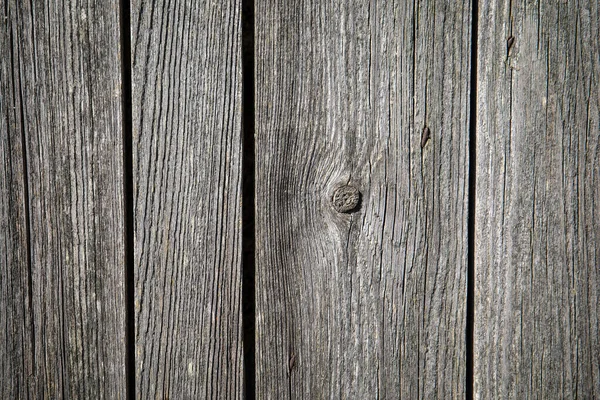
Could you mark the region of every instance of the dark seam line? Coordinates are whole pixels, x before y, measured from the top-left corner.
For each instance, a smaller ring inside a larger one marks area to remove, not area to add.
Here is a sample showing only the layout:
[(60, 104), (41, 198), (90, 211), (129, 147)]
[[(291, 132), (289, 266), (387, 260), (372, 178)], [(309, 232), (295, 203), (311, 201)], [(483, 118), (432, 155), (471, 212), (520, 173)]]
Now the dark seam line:
[(130, 19), (130, 5), (129, 0), (120, 0), (120, 7), (121, 64), (122, 95), (123, 161), (124, 230), (125, 258), (125, 271), (124, 275), (125, 283), (125, 348), (126, 399), (135, 399), (135, 345), (134, 341), (135, 327), (134, 300), (134, 238), (133, 215), (133, 176), (132, 153), (132, 115), (131, 54)]
[(473, 400), (473, 385), (474, 371), (473, 367), (474, 349), (474, 288), (475, 280), (474, 276), (475, 272), (475, 237), (476, 167), (476, 152), (477, 100), (477, 62), (478, 56), (477, 52), (478, 46), (478, 0), (473, 0), (472, 5), (471, 57), (470, 64), (471, 69), (470, 84), (470, 110), (469, 133), (469, 144), (468, 213), (468, 260), (467, 283), (467, 307), (466, 312), (467, 316), (466, 327), (466, 400)]
[(255, 140), (254, 132), (255, 126), (255, 90), (254, 72), (255, 68), (254, 45), (254, 0), (241, 0), (242, 10), (242, 39), (241, 66), (242, 82), (241, 86), (242, 94), (242, 158), (241, 162), (242, 186), (241, 191), (242, 205), (242, 312), (244, 385), (245, 399), (250, 400), (255, 400), (255, 382), (256, 378), (255, 365), (255, 251), (256, 247), (255, 232)]

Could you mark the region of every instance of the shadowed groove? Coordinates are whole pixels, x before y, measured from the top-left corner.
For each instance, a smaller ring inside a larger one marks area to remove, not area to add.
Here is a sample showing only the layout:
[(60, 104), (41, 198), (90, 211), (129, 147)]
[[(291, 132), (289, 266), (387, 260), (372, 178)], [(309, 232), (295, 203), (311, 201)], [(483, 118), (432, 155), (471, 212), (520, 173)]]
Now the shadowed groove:
[(122, 98), (123, 158), (124, 223), (125, 263), (125, 341), (126, 399), (135, 399), (135, 345), (134, 341), (135, 327), (134, 294), (134, 237), (133, 214), (133, 181), (132, 148), (132, 112), (131, 59), (130, 14), (130, 5), (129, 0), (120, 0), (121, 62)]
[(254, 0), (242, 0), (242, 175), (242, 315), (244, 370), (244, 383), (245, 399), (250, 400), (255, 399), (255, 247), (255, 150), (254, 123), (255, 114), (254, 71), (255, 66), (254, 53)]
[(476, 165), (476, 131), (477, 95), (476, 91), (477, 79), (477, 46), (478, 24), (478, 1), (474, 0), (472, 4), (471, 47), (471, 55), (470, 66), (471, 70), (470, 83), (470, 110), (469, 133), (469, 152), (468, 227), (468, 255), (466, 321), (466, 399), (469, 400), (473, 399), (473, 349), (474, 343), (473, 339), (474, 321), (474, 305), (475, 241), (474, 237), (475, 233), (475, 227)]

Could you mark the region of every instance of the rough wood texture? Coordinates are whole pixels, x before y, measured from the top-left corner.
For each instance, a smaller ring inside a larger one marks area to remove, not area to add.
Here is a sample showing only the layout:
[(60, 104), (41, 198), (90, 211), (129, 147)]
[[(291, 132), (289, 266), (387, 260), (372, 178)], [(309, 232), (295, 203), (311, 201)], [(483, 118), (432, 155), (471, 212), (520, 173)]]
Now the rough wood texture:
[[(28, 376), (33, 375), (33, 345), (32, 318), (29, 300), (30, 293), (29, 282), (28, 249), (24, 160), (24, 155), (21, 128), (21, 102), (19, 90), (18, 71), (14, 70), (14, 59), (16, 55), (12, 50), (13, 34), (11, 24), (5, 23), (3, 19), (0, 29), (0, 94), (0, 399), (13, 399), (26, 398), (28, 394)], [(3, 4), (4, 18), (8, 13), (7, 4)], [(13, 73), (17, 74), (17, 80), (13, 79)]]
[(57, 2), (4, 0), (0, 39), (1, 68), (0, 131), (1, 162), (0, 179), (0, 241), (2, 248), (0, 260), (0, 312), (2, 323), (0, 331), (0, 398), (125, 398), (124, 339), (124, 273), (123, 218), (121, 97), (118, 10), (114, 5), (98, 1), (76, 1), (66, 6)]
[[(257, 177), (256, 394), (258, 399), (393, 398), (459, 398), (465, 395), (467, 231), (470, 5), (469, 1), (389, 1), (343, 0), (321, 1), (258, 0), (256, 4), (256, 134)], [(336, 185), (348, 183), (361, 189), (361, 209), (353, 213), (336, 213), (330, 200)], [(421, 148), (423, 127), (430, 127), (431, 139)]]
[(477, 164), (474, 359), (474, 398), (596, 399), (600, 397), (600, 179), (600, 16), (598, 0), (566, 1), (542, 1), (489, 0), (480, 2), (478, 43)]
[(132, 23), (133, 163), (134, 175), (136, 392), (139, 398), (242, 398), (241, 263), (241, 229), (240, 178), (241, 136), (240, 1), (236, 0), (218, 2), (185, 0), (177, 2), (134, 0), (131, 7)]

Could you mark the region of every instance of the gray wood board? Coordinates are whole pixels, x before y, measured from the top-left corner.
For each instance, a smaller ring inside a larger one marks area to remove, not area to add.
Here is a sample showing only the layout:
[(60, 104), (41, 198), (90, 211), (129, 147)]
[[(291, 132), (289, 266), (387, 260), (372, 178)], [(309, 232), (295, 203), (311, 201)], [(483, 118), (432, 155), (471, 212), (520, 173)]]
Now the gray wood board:
[(135, 374), (137, 396), (141, 398), (241, 398), (243, 394), (241, 308), (241, 7), (239, 0), (217, 2), (188, 0), (179, 2), (134, 0), (131, 7), (134, 220), (135, 240)]
[[(256, 1), (256, 257), (256, 392), (257, 398), (455, 398), (465, 396), (466, 366), (466, 309), (469, 100), (471, 13), (469, 1), (304, 1), (262, 0)], [(362, 192), (362, 203), (357, 213), (336, 213), (330, 201), (335, 186), (350, 183)], [(423, 128), (429, 126), (431, 137), (421, 149)]]
[(600, 41), (600, 16), (598, 0), (568, 1), (486, 1), (480, 2), (478, 44), (477, 120), (474, 366), (474, 398), (528, 398), (549, 399), (600, 398), (600, 204)]
[(0, 188), (2, 256), (0, 260), (0, 312), (3, 316), (0, 336), (1, 398), (121, 398), (125, 397), (124, 316), (124, 277), (122, 145), (120, 46), (118, 8), (98, 1), (73, 2), (67, 6), (54, 2), (3, 0), (4, 17), (0, 34), (1, 74), (1, 107), (0, 140), (2, 164)]

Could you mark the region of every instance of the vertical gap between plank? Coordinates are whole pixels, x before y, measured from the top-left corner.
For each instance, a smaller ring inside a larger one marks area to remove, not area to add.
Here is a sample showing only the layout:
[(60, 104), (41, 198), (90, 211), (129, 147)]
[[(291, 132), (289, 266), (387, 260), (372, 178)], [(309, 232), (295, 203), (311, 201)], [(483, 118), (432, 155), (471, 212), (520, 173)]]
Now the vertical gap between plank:
[(255, 130), (254, 43), (254, 0), (241, 0), (242, 6), (242, 138), (242, 282), (242, 315), (244, 384), (245, 400), (255, 400), (255, 382), (256, 378), (255, 363), (255, 222)]
[(467, 284), (467, 315), (466, 338), (466, 400), (472, 400), (474, 395), (473, 390), (474, 368), (473, 364), (474, 352), (474, 310), (475, 258), (475, 218), (476, 210), (475, 206), (476, 198), (476, 151), (477, 95), (478, 25), (478, 0), (473, 0), (472, 5), (471, 57), (470, 64), (471, 68), (470, 85), (470, 110), (469, 133), (469, 173), (468, 228), (468, 261)]
[(126, 399), (135, 399), (135, 345), (134, 341), (135, 327), (134, 302), (134, 238), (133, 215), (133, 187), (132, 142), (132, 98), (131, 75), (131, 49), (130, 26), (130, 5), (129, 0), (120, 0), (120, 7), (121, 62), (122, 98), (123, 156), (123, 168), (124, 222), (125, 268), (124, 274), (125, 284), (125, 353)]

